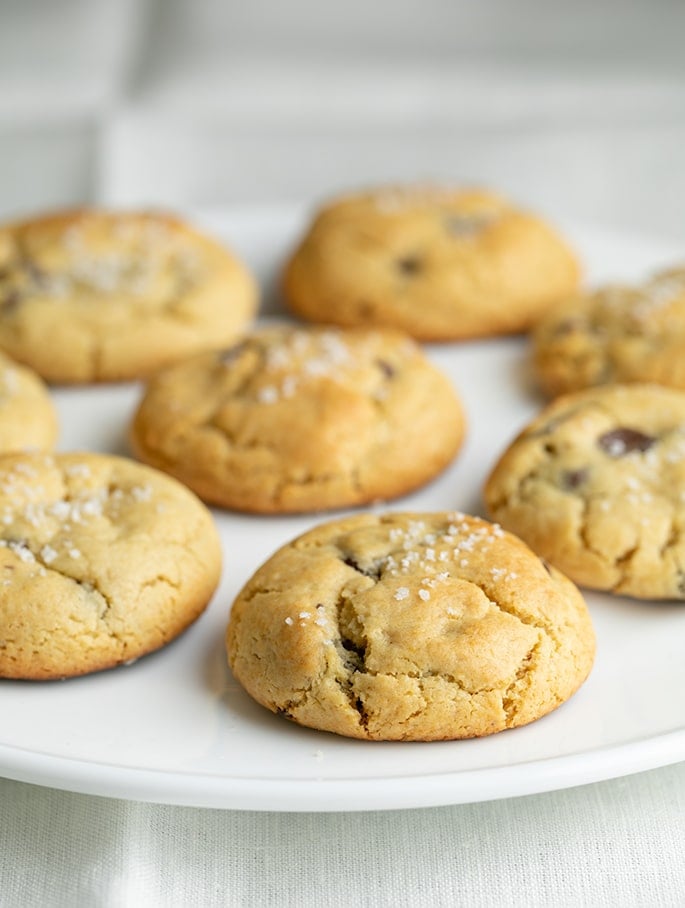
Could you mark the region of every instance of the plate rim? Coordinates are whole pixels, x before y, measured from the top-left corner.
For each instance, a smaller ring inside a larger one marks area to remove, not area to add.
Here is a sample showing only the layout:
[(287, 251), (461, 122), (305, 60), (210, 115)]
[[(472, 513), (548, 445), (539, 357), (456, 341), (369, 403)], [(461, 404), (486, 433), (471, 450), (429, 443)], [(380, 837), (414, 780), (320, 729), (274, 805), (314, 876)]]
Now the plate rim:
[[(136, 768), (38, 753), (9, 745), (0, 745), (0, 766), (4, 778), (80, 794), (179, 806), (265, 812), (360, 812), (422, 808), (484, 802), (556, 791), (619, 778), (685, 761), (685, 727), (634, 741), (600, 747), (577, 754), (568, 754), (503, 766), (413, 775), (396, 775), (385, 778), (348, 778), (268, 779), (238, 776), (222, 776), (208, 772), (180, 773), (174, 770)], [(351, 798), (346, 782), (355, 787), (355, 797)], [(311, 788), (316, 787), (319, 798), (312, 799)]]

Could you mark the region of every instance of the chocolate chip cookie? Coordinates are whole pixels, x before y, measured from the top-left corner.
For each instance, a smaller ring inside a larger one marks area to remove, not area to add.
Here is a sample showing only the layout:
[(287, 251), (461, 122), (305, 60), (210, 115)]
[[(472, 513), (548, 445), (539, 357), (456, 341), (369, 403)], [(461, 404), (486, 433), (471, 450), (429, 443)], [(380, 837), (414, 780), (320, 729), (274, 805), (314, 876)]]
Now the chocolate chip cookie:
[(685, 267), (660, 272), (639, 287), (610, 286), (573, 298), (544, 317), (533, 333), (533, 360), (539, 382), (544, 391), (551, 396), (611, 382), (652, 382), (685, 389)]
[(555, 569), (549, 568), (520, 541), (489, 522), (457, 513), (362, 515), (322, 525), (283, 547), (260, 568), (239, 594), (231, 610), (227, 634), (227, 653), (233, 673), (249, 694), (266, 708), (300, 724), (354, 738), (380, 740), (438, 740), (481, 736), (528, 723), (558, 707), (581, 686), (592, 666), (596, 641), (588, 612), (578, 589)]
[(580, 585), (646, 599), (685, 599), (685, 392), (656, 385), (630, 384), (588, 389), (561, 397), (549, 406), (515, 439), (496, 465), (485, 486), (485, 499), (490, 514)]
[(520, 332), (532, 326), (551, 305), (577, 290), (580, 269), (574, 253), (550, 225), (490, 192), (417, 186), (385, 189), (334, 200), (320, 211), (285, 269), (283, 285), (286, 301), (293, 312), (308, 320), (343, 325), (384, 325), (398, 328), (422, 340), (451, 340)]
[(459, 449), (465, 431), (462, 407), (449, 379), (431, 364), (412, 340), (394, 331), (344, 330), (274, 326), (257, 331), (235, 346), (221, 351), (200, 355), (161, 372), (149, 384), (132, 424), (131, 441), (136, 456), (180, 479), (207, 501), (226, 508), (263, 513), (313, 511), (354, 505), (399, 496), (431, 480), (450, 463)]
[(37, 375), (30, 370), (15, 363), (0, 353), (0, 453), (36, 450), (51, 450), (56, 441), (58, 432), (57, 415), (46, 387)]
[(231, 342), (246, 329), (256, 309), (256, 285), (246, 270), (225, 248), (172, 217), (159, 214), (79, 210), (0, 227), (0, 348), (53, 383), (74, 383), (135, 379), (192, 353)]
[(121, 458), (94, 454), (6, 455), (0, 459), (0, 677), (37, 680), (70, 677), (108, 668), (137, 658), (168, 643), (198, 617), (207, 604), (219, 580), (221, 555), (217, 533), (208, 510), (180, 483), (145, 466)]

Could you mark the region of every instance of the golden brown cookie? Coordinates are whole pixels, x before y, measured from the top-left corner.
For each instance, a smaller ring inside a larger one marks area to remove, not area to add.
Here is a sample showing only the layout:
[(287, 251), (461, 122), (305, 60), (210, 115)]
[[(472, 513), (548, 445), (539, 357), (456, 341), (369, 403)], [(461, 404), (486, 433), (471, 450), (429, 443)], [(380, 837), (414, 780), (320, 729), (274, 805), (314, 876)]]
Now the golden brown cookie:
[(554, 303), (577, 290), (580, 266), (566, 244), (544, 220), (519, 210), (492, 192), (428, 187), (387, 188), (334, 200), (321, 210), (285, 268), (283, 284), (286, 301), (294, 313), (308, 320), (343, 325), (383, 325), (401, 329), (417, 338), (427, 340), (451, 340), (520, 332), (530, 327)]
[(15, 363), (0, 353), (0, 453), (34, 450), (51, 450), (56, 441), (58, 432), (57, 415), (48, 392), (42, 381), (30, 370)]
[(572, 582), (548, 567), (519, 540), (485, 521), (459, 514), (416, 514), (360, 515), (320, 526), (282, 548), (263, 565), (241, 591), (232, 607), (227, 634), (228, 658), (235, 677), (260, 704), (303, 725), (352, 737), (379, 740), (437, 740), (481, 736), (530, 722), (556, 708), (576, 691), (591, 670), (596, 642), (586, 605)]
[(207, 604), (220, 578), (221, 551), (211, 515), (192, 493), (167, 476), (124, 458), (93, 454), (33, 455), (6, 455), (0, 459), (0, 677), (38, 680), (82, 675), (135, 659), (168, 643), (198, 617)]
[(399, 496), (429, 481), (451, 462), (461, 443), (465, 427), (462, 408), (448, 379), (431, 364), (413, 341), (396, 332), (280, 327), (262, 329), (230, 349), (194, 357), (153, 377), (132, 423), (131, 442), (137, 457), (178, 477), (208, 502), (237, 510), (268, 513), (319, 510), (348, 506)]
[(572, 299), (548, 314), (533, 332), (533, 356), (535, 369), (540, 384), (549, 397), (606, 383), (652, 382), (685, 389), (685, 268), (661, 271), (639, 287), (609, 286)]
[(160, 214), (80, 210), (0, 227), (0, 348), (51, 382), (70, 383), (135, 379), (194, 352), (230, 343), (246, 329), (256, 309), (255, 283), (246, 270), (226, 249), (174, 218)]
[(490, 475), (485, 488), (485, 498), (490, 515), (578, 583), (585, 586), (648, 599), (685, 599), (685, 392), (654, 385), (629, 384), (590, 389), (563, 396), (547, 407), (509, 446)]

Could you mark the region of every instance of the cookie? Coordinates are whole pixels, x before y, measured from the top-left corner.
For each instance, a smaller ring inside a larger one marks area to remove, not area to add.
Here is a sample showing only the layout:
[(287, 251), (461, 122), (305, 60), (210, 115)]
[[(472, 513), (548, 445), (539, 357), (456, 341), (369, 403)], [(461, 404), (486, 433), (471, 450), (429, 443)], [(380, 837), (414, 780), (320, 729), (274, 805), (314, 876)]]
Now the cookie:
[(30, 370), (15, 363), (0, 353), (0, 453), (52, 449), (57, 439), (58, 431), (57, 415), (48, 392), (42, 381)]
[(521, 541), (489, 523), (461, 513), (361, 515), (320, 526), (280, 549), (247, 583), (232, 606), (227, 633), (227, 654), (234, 675), (254, 699), (269, 709), (303, 725), (352, 737), (379, 740), (437, 740), (482, 736), (530, 722), (558, 707), (576, 691), (590, 672), (594, 655), (594, 634), (587, 608), (577, 588), (555, 569), (546, 567)]
[(122, 458), (95, 454), (31, 455), (6, 455), (0, 459), (0, 677), (38, 680), (70, 677), (108, 668), (137, 658), (168, 643), (198, 617), (207, 604), (219, 580), (221, 551), (211, 515), (192, 493), (166, 475)]
[(496, 465), (485, 485), (485, 499), (490, 515), (580, 585), (646, 599), (685, 599), (685, 392), (654, 385), (630, 384), (588, 389), (557, 398), (515, 439)]
[(685, 268), (660, 272), (640, 287), (609, 286), (570, 300), (547, 315), (533, 333), (533, 359), (535, 371), (542, 389), (550, 396), (608, 383), (644, 382), (660, 384), (685, 389)]
[(531, 326), (552, 304), (577, 290), (580, 265), (564, 241), (544, 220), (521, 211), (491, 192), (430, 187), (410, 187), (381, 190), (331, 201), (316, 218), (284, 270), (283, 293), (291, 310), (305, 319), (344, 326), (383, 325), (398, 328), (421, 340), (453, 340), (521, 332)]
[(120, 213), (82, 209), (0, 227), (0, 348), (53, 383), (73, 383), (135, 379), (192, 353), (229, 343), (246, 329), (256, 309), (256, 286), (244, 267), (226, 249), (172, 217), (150, 213)]
[(429, 481), (452, 461), (465, 433), (462, 407), (448, 379), (429, 363), (415, 343), (397, 332), (273, 326), (259, 330), (231, 349), (198, 356), (163, 371), (152, 379), (134, 418), (131, 433), (132, 448), (139, 458), (178, 477), (207, 502), (242, 511), (269, 513), (309, 511), (343, 507), (399, 496)]

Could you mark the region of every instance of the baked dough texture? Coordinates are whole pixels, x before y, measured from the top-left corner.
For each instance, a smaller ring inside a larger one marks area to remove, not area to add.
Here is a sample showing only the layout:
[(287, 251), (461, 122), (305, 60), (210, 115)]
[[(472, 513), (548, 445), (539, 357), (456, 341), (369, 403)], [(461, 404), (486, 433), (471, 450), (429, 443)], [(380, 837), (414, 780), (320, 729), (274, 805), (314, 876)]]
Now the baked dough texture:
[(587, 294), (574, 297), (548, 314), (533, 332), (533, 361), (540, 385), (547, 395), (552, 396), (603, 384), (632, 382), (655, 383), (685, 389), (685, 268), (674, 268), (656, 274), (640, 286), (608, 286)]
[(507, 448), (488, 479), (484, 492), (489, 514), (580, 585), (646, 599), (685, 599), (685, 392), (656, 385), (630, 384), (588, 389), (557, 398)]
[(0, 453), (36, 450), (51, 450), (56, 442), (58, 434), (58, 422), (56, 412), (47, 389), (38, 376), (30, 370), (19, 365), (0, 353)]
[(0, 459), (0, 677), (37, 680), (69, 677), (108, 668), (139, 657), (168, 643), (201, 614), (219, 581), (221, 552), (217, 533), (208, 510), (184, 486), (148, 467), (120, 458), (96, 454), (6, 455)]
[(187, 355), (231, 342), (247, 328), (255, 312), (257, 297), (255, 283), (243, 265), (224, 248), (172, 216), (144, 212), (112, 212), (79, 209), (0, 227), (0, 348), (53, 383), (77, 383), (136, 379)]
[(580, 269), (575, 255), (556, 231), (541, 218), (519, 210), (492, 192), (416, 186), (383, 189), (332, 200), (317, 215), (286, 266), (283, 279), (284, 298), (293, 312), (307, 320), (343, 325), (384, 325), (398, 328), (421, 340), (454, 340), (522, 332), (532, 326), (551, 305), (577, 291)]
[(575, 585), (544, 563), (519, 540), (490, 523), (458, 513), (377, 515), (364, 514), (322, 525), (281, 548), (251, 578), (232, 605), (227, 632), (227, 655), (235, 677), (258, 703), (300, 724), (356, 738), (379, 740), (441, 740), (486, 735), (533, 721), (559, 706), (576, 691), (591, 670), (596, 642), (588, 611)]
[(394, 331), (344, 330), (276, 326), (257, 331), (232, 348), (195, 357), (161, 372), (151, 380), (133, 421), (130, 438), (134, 452), (143, 460), (178, 477), (206, 501), (226, 508), (263, 513), (314, 511), (353, 505), (399, 496), (429, 481), (452, 461), (462, 441), (464, 430), (463, 410), (448, 378), (431, 364), (412, 340)]

